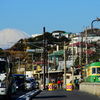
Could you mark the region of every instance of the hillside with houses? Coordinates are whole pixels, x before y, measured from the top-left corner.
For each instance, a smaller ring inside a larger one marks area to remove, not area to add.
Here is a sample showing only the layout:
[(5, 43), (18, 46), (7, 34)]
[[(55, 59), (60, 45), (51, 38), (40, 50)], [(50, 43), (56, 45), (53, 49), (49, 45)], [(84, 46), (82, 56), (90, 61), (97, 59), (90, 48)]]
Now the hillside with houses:
[[(79, 75), (79, 74), (81, 70), (80, 70), (76, 68), (80, 67), (78, 66), (87, 65), (93, 62), (100, 61), (100, 49), (99, 51), (100, 43), (100, 30), (98, 29), (94, 29), (94, 33), (91, 33), (91, 30), (87, 30), (87, 38), (86, 36), (86, 32), (81, 32), (78, 35), (74, 33), (62, 31), (53, 31), (52, 33), (46, 32), (45, 33), (45, 40), (46, 38), (45, 47), (45, 67), (46, 65), (45, 70), (48, 77), (48, 72), (49, 74), (49, 80), (50, 82), (55, 81), (60, 78), (60, 79), (64, 77), (61, 76), (64, 74), (64, 67), (66, 66), (66, 73), (67, 71), (70, 75), (72, 72), (73, 67), (77, 69), (73, 72), (75, 75)], [(3, 55), (11, 58), (11, 60), (13, 64), (13, 73), (21, 73), (25, 74), (25, 71), (26, 69), (27, 77), (30, 76), (32, 77), (34, 75), (39, 81), (43, 75), (44, 60), (43, 45), (43, 36), (41, 33), (41, 35), (34, 37), (27, 38), (25, 39), (21, 39), (15, 44), (10, 48), (5, 50), (0, 49), (0, 53), (1, 57)], [(41, 50), (38, 52), (27, 52), (28, 49), (35, 50)], [(83, 74), (84, 76), (84, 72), (83, 70)], [(42, 79), (41, 82), (43, 81)], [(87, 50), (86, 48), (87, 46)], [(30, 73), (31, 71), (31, 75)], [(66, 62), (66, 65), (65, 64)]]

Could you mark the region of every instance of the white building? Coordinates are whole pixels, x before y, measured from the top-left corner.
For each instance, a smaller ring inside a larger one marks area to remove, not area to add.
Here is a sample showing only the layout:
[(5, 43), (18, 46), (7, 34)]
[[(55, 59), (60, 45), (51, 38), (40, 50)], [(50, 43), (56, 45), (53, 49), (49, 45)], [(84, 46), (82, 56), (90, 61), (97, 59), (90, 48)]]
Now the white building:
[[(89, 43), (94, 42), (100, 40), (100, 36), (96, 36), (94, 37), (87, 37), (87, 41)], [(81, 37), (74, 37), (73, 40), (73, 43), (80, 42), (81, 41)], [(85, 36), (84, 38), (83, 36), (83, 42), (85, 42), (86, 40)], [(72, 43), (72, 42), (70, 43), (71, 45)]]
[(53, 33), (52, 36), (58, 39), (61, 37), (61, 33), (57, 32), (58, 33)]
[(71, 32), (67, 32), (65, 33), (61, 33), (61, 36), (65, 36), (67, 38), (71, 37), (70, 36), (70, 34), (73, 34)]
[(67, 37), (65, 38), (69, 38), (69, 37), (71, 33), (72, 32), (64, 32), (60, 31), (62, 32), (56, 31), (58, 32), (54, 32), (53, 31), (52, 36), (58, 39), (62, 37), (63, 36)]

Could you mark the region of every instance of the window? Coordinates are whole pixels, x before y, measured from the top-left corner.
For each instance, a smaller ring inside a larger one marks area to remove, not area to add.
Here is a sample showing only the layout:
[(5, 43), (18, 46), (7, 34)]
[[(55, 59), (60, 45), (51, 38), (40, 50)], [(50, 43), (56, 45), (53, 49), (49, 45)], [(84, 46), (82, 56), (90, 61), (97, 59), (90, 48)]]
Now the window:
[(70, 76), (66, 76), (67, 79), (70, 79)]
[(25, 76), (21, 75), (15, 75), (14, 77), (16, 81), (24, 81), (25, 80)]
[(97, 74), (100, 74), (100, 68), (97, 68)]
[(37, 66), (34, 66), (34, 70), (37, 70)]
[(92, 74), (96, 74), (96, 69), (94, 68), (92, 68)]

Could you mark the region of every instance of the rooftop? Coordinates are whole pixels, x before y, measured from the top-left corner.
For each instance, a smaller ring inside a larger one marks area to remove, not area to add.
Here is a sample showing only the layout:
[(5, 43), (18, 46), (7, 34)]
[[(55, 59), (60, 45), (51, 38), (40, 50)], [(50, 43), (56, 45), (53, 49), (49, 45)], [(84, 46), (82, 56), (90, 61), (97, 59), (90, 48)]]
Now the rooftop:
[(60, 50), (55, 52), (50, 54), (49, 56), (60, 56), (64, 54), (64, 50)]
[[(76, 42), (78, 43), (74, 43), (73, 45), (76, 46), (80, 46), (81, 44), (81, 42)], [(85, 46), (86, 44), (85, 42), (82, 42), (82, 45)], [(93, 44), (87, 44), (88, 46), (93, 46)], [(73, 44), (69, 44), (68, 46), (73, 46), (71, 45)]]

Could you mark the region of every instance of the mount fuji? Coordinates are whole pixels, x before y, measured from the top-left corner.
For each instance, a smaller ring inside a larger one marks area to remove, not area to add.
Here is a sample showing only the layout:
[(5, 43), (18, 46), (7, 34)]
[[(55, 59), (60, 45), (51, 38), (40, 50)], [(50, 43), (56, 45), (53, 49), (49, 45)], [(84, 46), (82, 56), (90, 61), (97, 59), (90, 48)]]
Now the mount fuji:
[(8, 29), (4, 29), (0, 31), (0, 48), (5, 49), (7, 49), (11, 47), (18, 41), (21, 39), (23, 39), (31, 37), (31, 36), (21, 30), (17, 29), (13, 29), (7, 28)]

